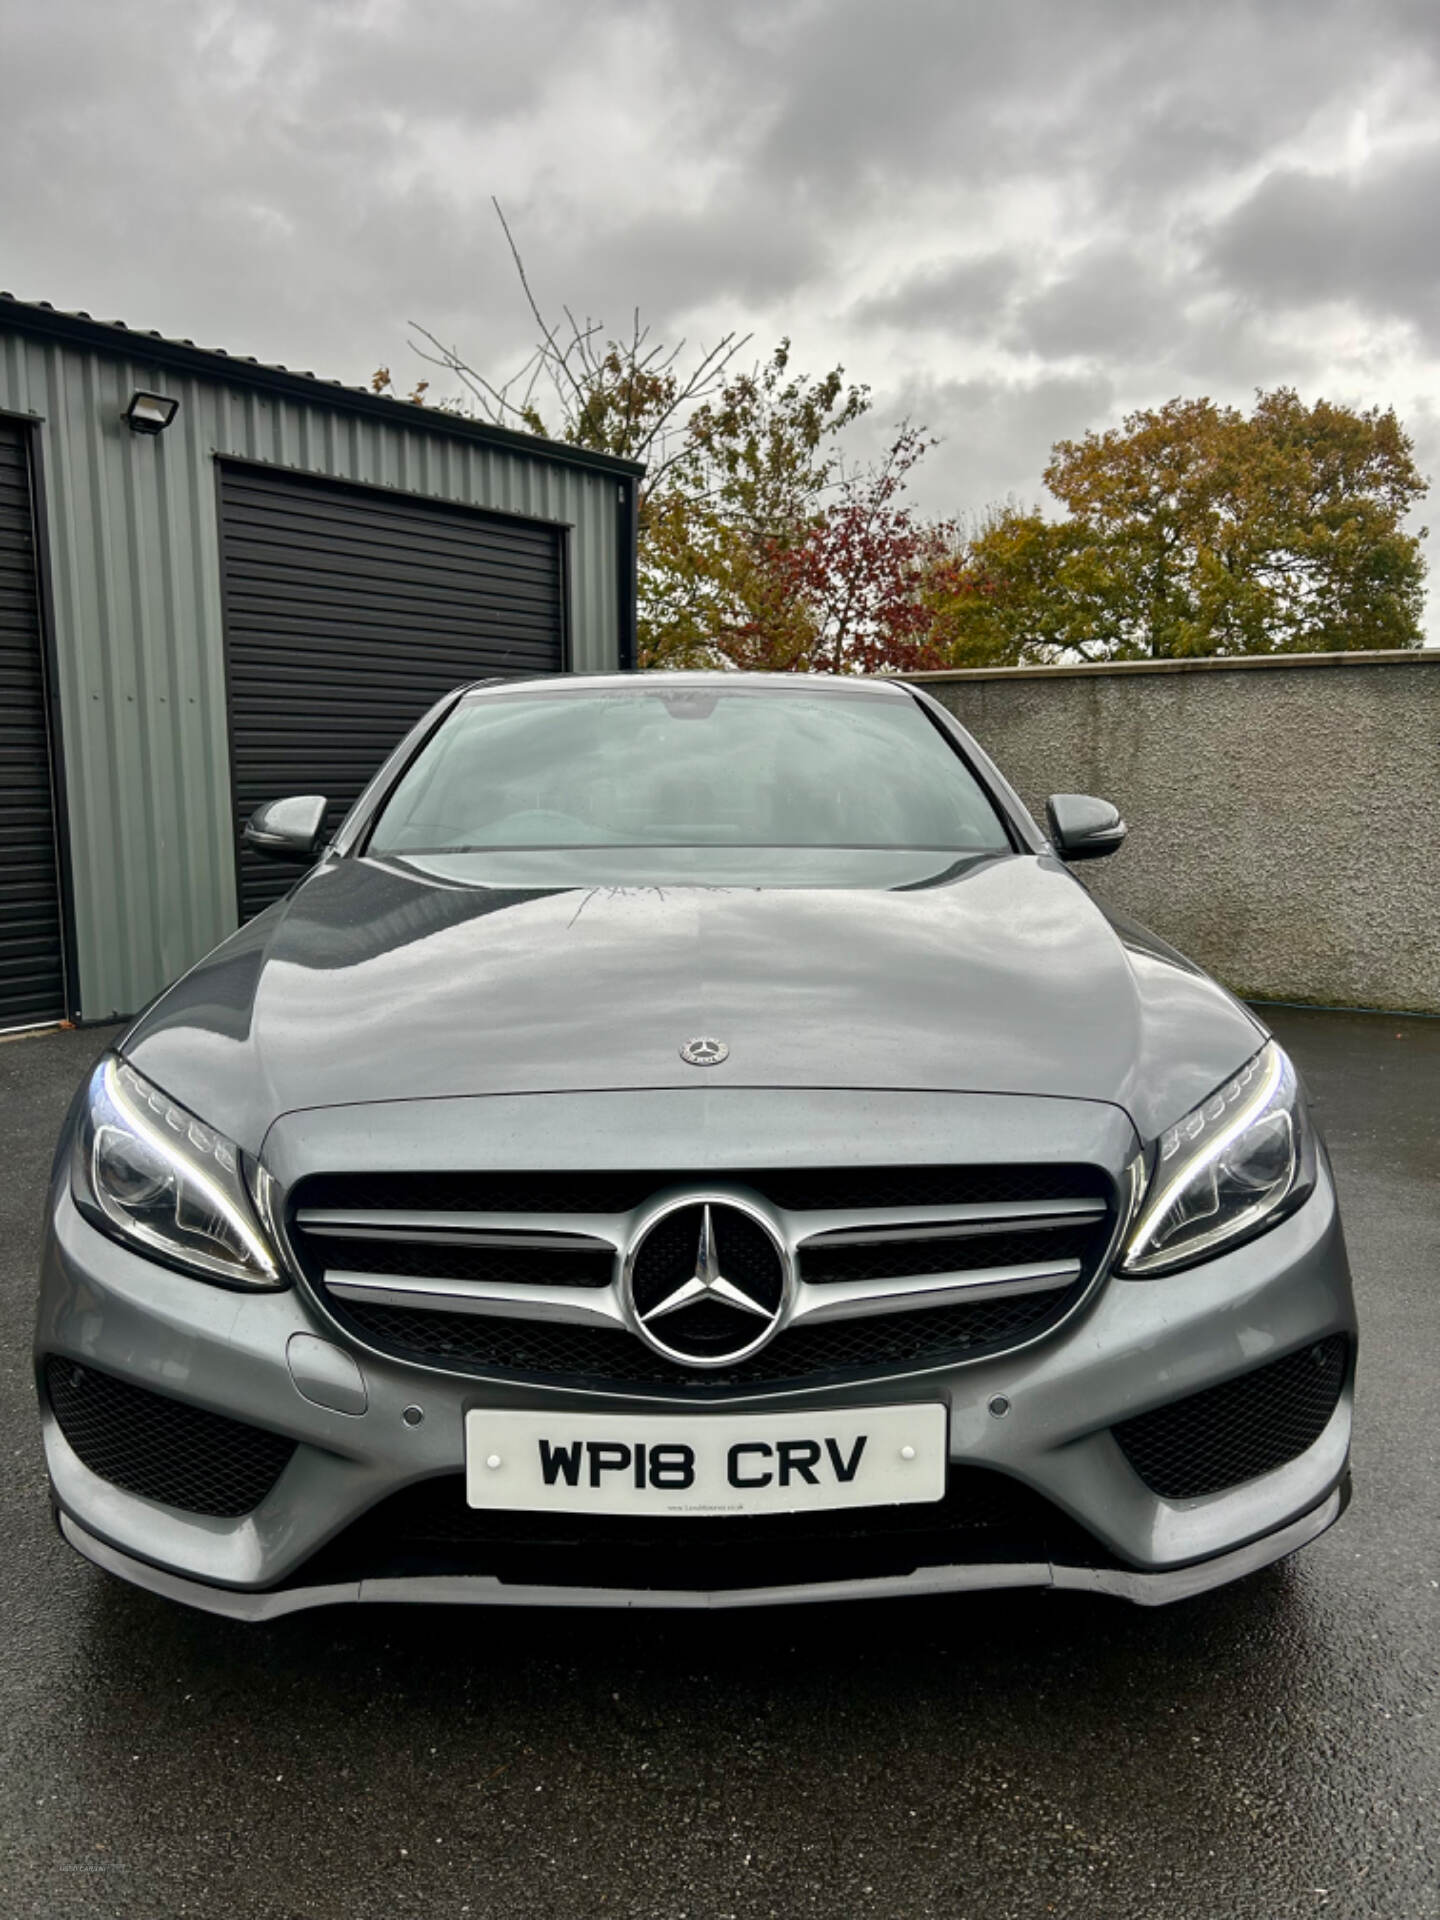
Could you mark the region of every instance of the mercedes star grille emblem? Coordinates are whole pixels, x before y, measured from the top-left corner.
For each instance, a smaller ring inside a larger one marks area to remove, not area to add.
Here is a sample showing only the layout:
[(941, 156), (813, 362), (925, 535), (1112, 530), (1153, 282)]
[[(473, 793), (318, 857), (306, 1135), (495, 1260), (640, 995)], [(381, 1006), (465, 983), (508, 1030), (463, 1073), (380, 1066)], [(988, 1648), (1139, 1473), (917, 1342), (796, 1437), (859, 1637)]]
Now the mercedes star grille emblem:
[(729, 1049), (727, 1044), (715, 1038), (702, 1036), (690, 1039), (679, 1049), (681, 1058), (691, 1065), (705, 1067), (721, 1064), (728, 1057)]
[(781, 1322), (787, 1301), (789, 1264), (781, 1241), (761, 1213), (735, 1201), (680, 1199), (671, 1202), (648, 1221), (626, 1261), (626, 1294), (634, 1328), (656, 1352), (689, 1367), (723, 1367), (749, 1356), (769, 1341)]

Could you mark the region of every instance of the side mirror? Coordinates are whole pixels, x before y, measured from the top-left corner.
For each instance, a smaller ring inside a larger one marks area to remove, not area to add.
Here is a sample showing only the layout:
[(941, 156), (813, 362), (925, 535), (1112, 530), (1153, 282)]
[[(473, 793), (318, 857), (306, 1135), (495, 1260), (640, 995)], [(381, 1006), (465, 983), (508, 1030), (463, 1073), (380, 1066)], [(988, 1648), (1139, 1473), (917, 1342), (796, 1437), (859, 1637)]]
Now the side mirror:
[(1048, 799), (1046, 808), (1051, 838), (1061, 859), (1070, 862), (1105, 857), (1117, 851), (1127, 836), (1127, 827), (1117, 808), (1103, 799), (1080, 794), (1054, 794)]
[(314, 860), (320, 848), (324, 818), (328, 803), (326, 796), (302, 795), (273, 800), (257, 808), (243, 830), (243, 844), (251, 851), (268, 858), (283, 860)]

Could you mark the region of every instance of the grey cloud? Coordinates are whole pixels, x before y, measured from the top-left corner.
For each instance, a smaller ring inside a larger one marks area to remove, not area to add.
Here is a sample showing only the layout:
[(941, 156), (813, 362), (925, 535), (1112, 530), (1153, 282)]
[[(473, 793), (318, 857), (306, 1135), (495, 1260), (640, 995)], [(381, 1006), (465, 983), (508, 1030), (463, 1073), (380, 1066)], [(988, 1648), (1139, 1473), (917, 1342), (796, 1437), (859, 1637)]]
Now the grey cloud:
[(1208, 235), (1206, 253), (1212, 269), (1223, 282), (1255, 301), (1297, 307), (1344, 301), (1382, 317), (1408, 319), (1440, 338), (1434, 298), (1440, 289), (1440, 140), (1388, 166), (1369, 168), (1355, 180), (1286, 168), (1273, 170), (1238, 208)]
[(306, 24), (292, 0), (272, 0), (271, 16), (280, 32), (273, 63), (277, 68), (294, 57), (294, 30), (299, 25), (305, 52), (299, 65), (315, 74), (315, 94), (326, 96), (346, 113), (394, 111), (397, 101), (428, 116), (466, 123), (479, 118), (521, 120), (547, 92), (557, 71), (598, 63), (605, 47), (635, 14), (622, 0), (610, 0), (604, 13), (580, 0), (500, 0), (484, 6), (425, 4), (380, 11), (323, 10)]
[[(612, 324), (623, 323), (637, 304), (644, 314), (683, 313), (705, 301), (745, 302), (787, 297), (814, 277), (821, 264), (827, 237), (812, 224), (747, 195), (722, 196), (703, 213), (675, 212), (642, 213), (562, 246), (552, 234), (537, 248), (525, 245), (526, 262), (543, 263), (543, 276), (554, 295), (604, 317)], [(526, 226), (523, 206), (519, 226)]]
[(1109, 418), (1117, 398), (1114, 381), (1100, 373), (1046, 375), (1030, 381), (981, 378), (949, 381), (914, 381), (879, 393), (866, 425), (871, 450), (877, 449), (896, 420), (907, 419), (923, 425), (939, 440), (917, 471), (913, 492), (924, 510), (938, 517), (968, 521), (994, 503), (1013, 498), (1026, 506), (1041, 502), (1043, 494), (1041, 475), (1055, 440), (1077, 435)]
[(1033, 0), (1025, 6), (955, 6), (951, 0), (910, 0), (903, 6), (875, 5), (869, 0), (832, 0), (830, 5), (798, 11), (786, 49), (788, 72), (803, 79), (782, 92), (757, 157), (775, 176), (800, 184), (816, 202), (832, 207), (887, 196), (902, 182), (977, 183), (1046, 166), (1046, 142), (1069, 115), (1065, 97), (1075, 74), (1095, 65), (1096, 15), (1059, 0)]
[(899, 182), (948, 181), (960, 186), (1028, 176), (1063, 183), (1097, 220), (1124, 204), (1151, 204), (1175, 188), (1244, 165), (1296, 130), (1327, 100), (1353, 94), (1358, 81), (1414, 45), (1418, 30), (1396, 6), (1381, 0), (1362, 10), (1341, 0), (1187, 0), (1143, 8), (1122, 0), (1076, 6), (1072, 0), (1028, 0), (1012, 7), (918, 0), (890, 7), (870, 0), (828, 0), (824, 7), (780, 7), (784, 83), (771, 99), (771, 119), (756, 160), (827, 206), (881, 199)]
[(1023, 270), (1017, 257), (1002, 250), (996, 250), (927, 266), (891, 287), (856, 304), (849, 317), (860, 325), (892, 325), (908, 329), (936, 327), (959, 337), (988, 338), (997, 331), (999, 317)]
[(1286, 384), (1313, 393), (1324, 372), (1324, 360), (1311, 337), (1264, 323), (1264, 318), (1231, 301), (1190, 320), (1168, 353), (1154, 356), (1147, 371), (1150, 402), (1176, 395), (1206, 394), (1248, 406), (1256, 389)]
[(1266, 5), (1224, 4), (1151, 8), (1147, 31), (1114, 41), (1114, 57), (1096, 70), (1066, 136), (1063, 158), (1082, 170), (1095, 210), (1126, 215), (1241, 175), (1284, 141), (1298, 136), (1318, 112), (1359, 99), (1367, 82), (1387, 76), (1400, 56), (1422, 74), (1431, 62), (1412, 25), (1392, 17), (1404, 9), (1376, 0), (1361, 9), (1343, 0), (1272, 0)]
[(1012, 338), (1019, 347), (1049, 359), (1090, 358), (1104, 362), (1133, 361), (1139, 352), (1149, 355), (1163, 338), (1176, 332), (1177, 295), (1155, 268), (1128, 246), (1102, 242), (1086, 251), (1071, 270), (1024, 304), (1016, 315)]

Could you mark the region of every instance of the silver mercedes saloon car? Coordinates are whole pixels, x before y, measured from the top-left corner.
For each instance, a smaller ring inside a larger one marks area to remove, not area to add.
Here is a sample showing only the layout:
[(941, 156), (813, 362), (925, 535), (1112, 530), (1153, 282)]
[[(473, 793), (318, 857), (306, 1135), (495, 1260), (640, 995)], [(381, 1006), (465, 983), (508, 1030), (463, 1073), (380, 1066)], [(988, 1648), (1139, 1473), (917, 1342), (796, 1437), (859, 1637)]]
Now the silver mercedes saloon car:
[(1346, 1503), (1356, 1319), (1330, 1167), (1290, 1060), (1256, 1017), (1181, 955), (1095, 898), (1070, 867), (1119, 848), (1126, 827), (1103, 800), (1058, 793), (1042, 830), (976, 742), (924, 693), (891, 681), (666, 673), (486, 683), (455, 691), (412, 730), (333, 834), (320, 795), (276, 798), (250, 820), (247, 845), (308, 867), (289, 892), (182, 977), (138, 1019), (77, 1095), (55, 1158), (38, 1318), (37, 1375), (52, 1496), (63, 1537), (98, 1566), (160, 1594), (242, 1620), (343, 1601), (711, 1607), (1014, 1587), (1072, 1589), (1153, 1604), (1209, 1589), (1290, 1554), (1329, 1527)]

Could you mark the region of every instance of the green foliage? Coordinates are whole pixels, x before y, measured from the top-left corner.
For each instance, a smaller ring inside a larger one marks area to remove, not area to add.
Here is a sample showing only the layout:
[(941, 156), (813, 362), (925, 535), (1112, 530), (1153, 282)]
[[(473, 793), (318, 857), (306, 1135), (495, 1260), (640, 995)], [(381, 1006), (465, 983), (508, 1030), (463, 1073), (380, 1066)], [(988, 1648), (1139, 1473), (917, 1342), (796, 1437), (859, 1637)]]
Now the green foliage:
[(1414, 464), (1413, 445), (1391, 409), (1359, 411), (1321, 401), (1307, 409), (1290, 388), (1259, 394), (1250, 416), (1201, 398), (1133, 414), (1117, 429), (1057, 443), (1043, 478), (1069, 516), (1056, 520), (1011, 506), (994, 512), (932, 571), (928, 593), (937, 647), (955, 665), (1418, 647), (1425, 569), (1418, 535), (1402, 523), (1427, 486)]
[(734, 378), (690, 415), (680, 450), (659, 484), (647, 488), (641, 503), (639, 642), (642, 664), (656, 666), (762, 664), (783, 669), (808, 662), (819, 636), (815, 610), (795, 594), (791, 557), (804, 545), (840, 472), (836, 435), (863, 413), (869, 401), (863, 389), (845, 386), (838, 367), (817, 380), (790, 372), (790, 342), (782, 340), (765, 363)]

